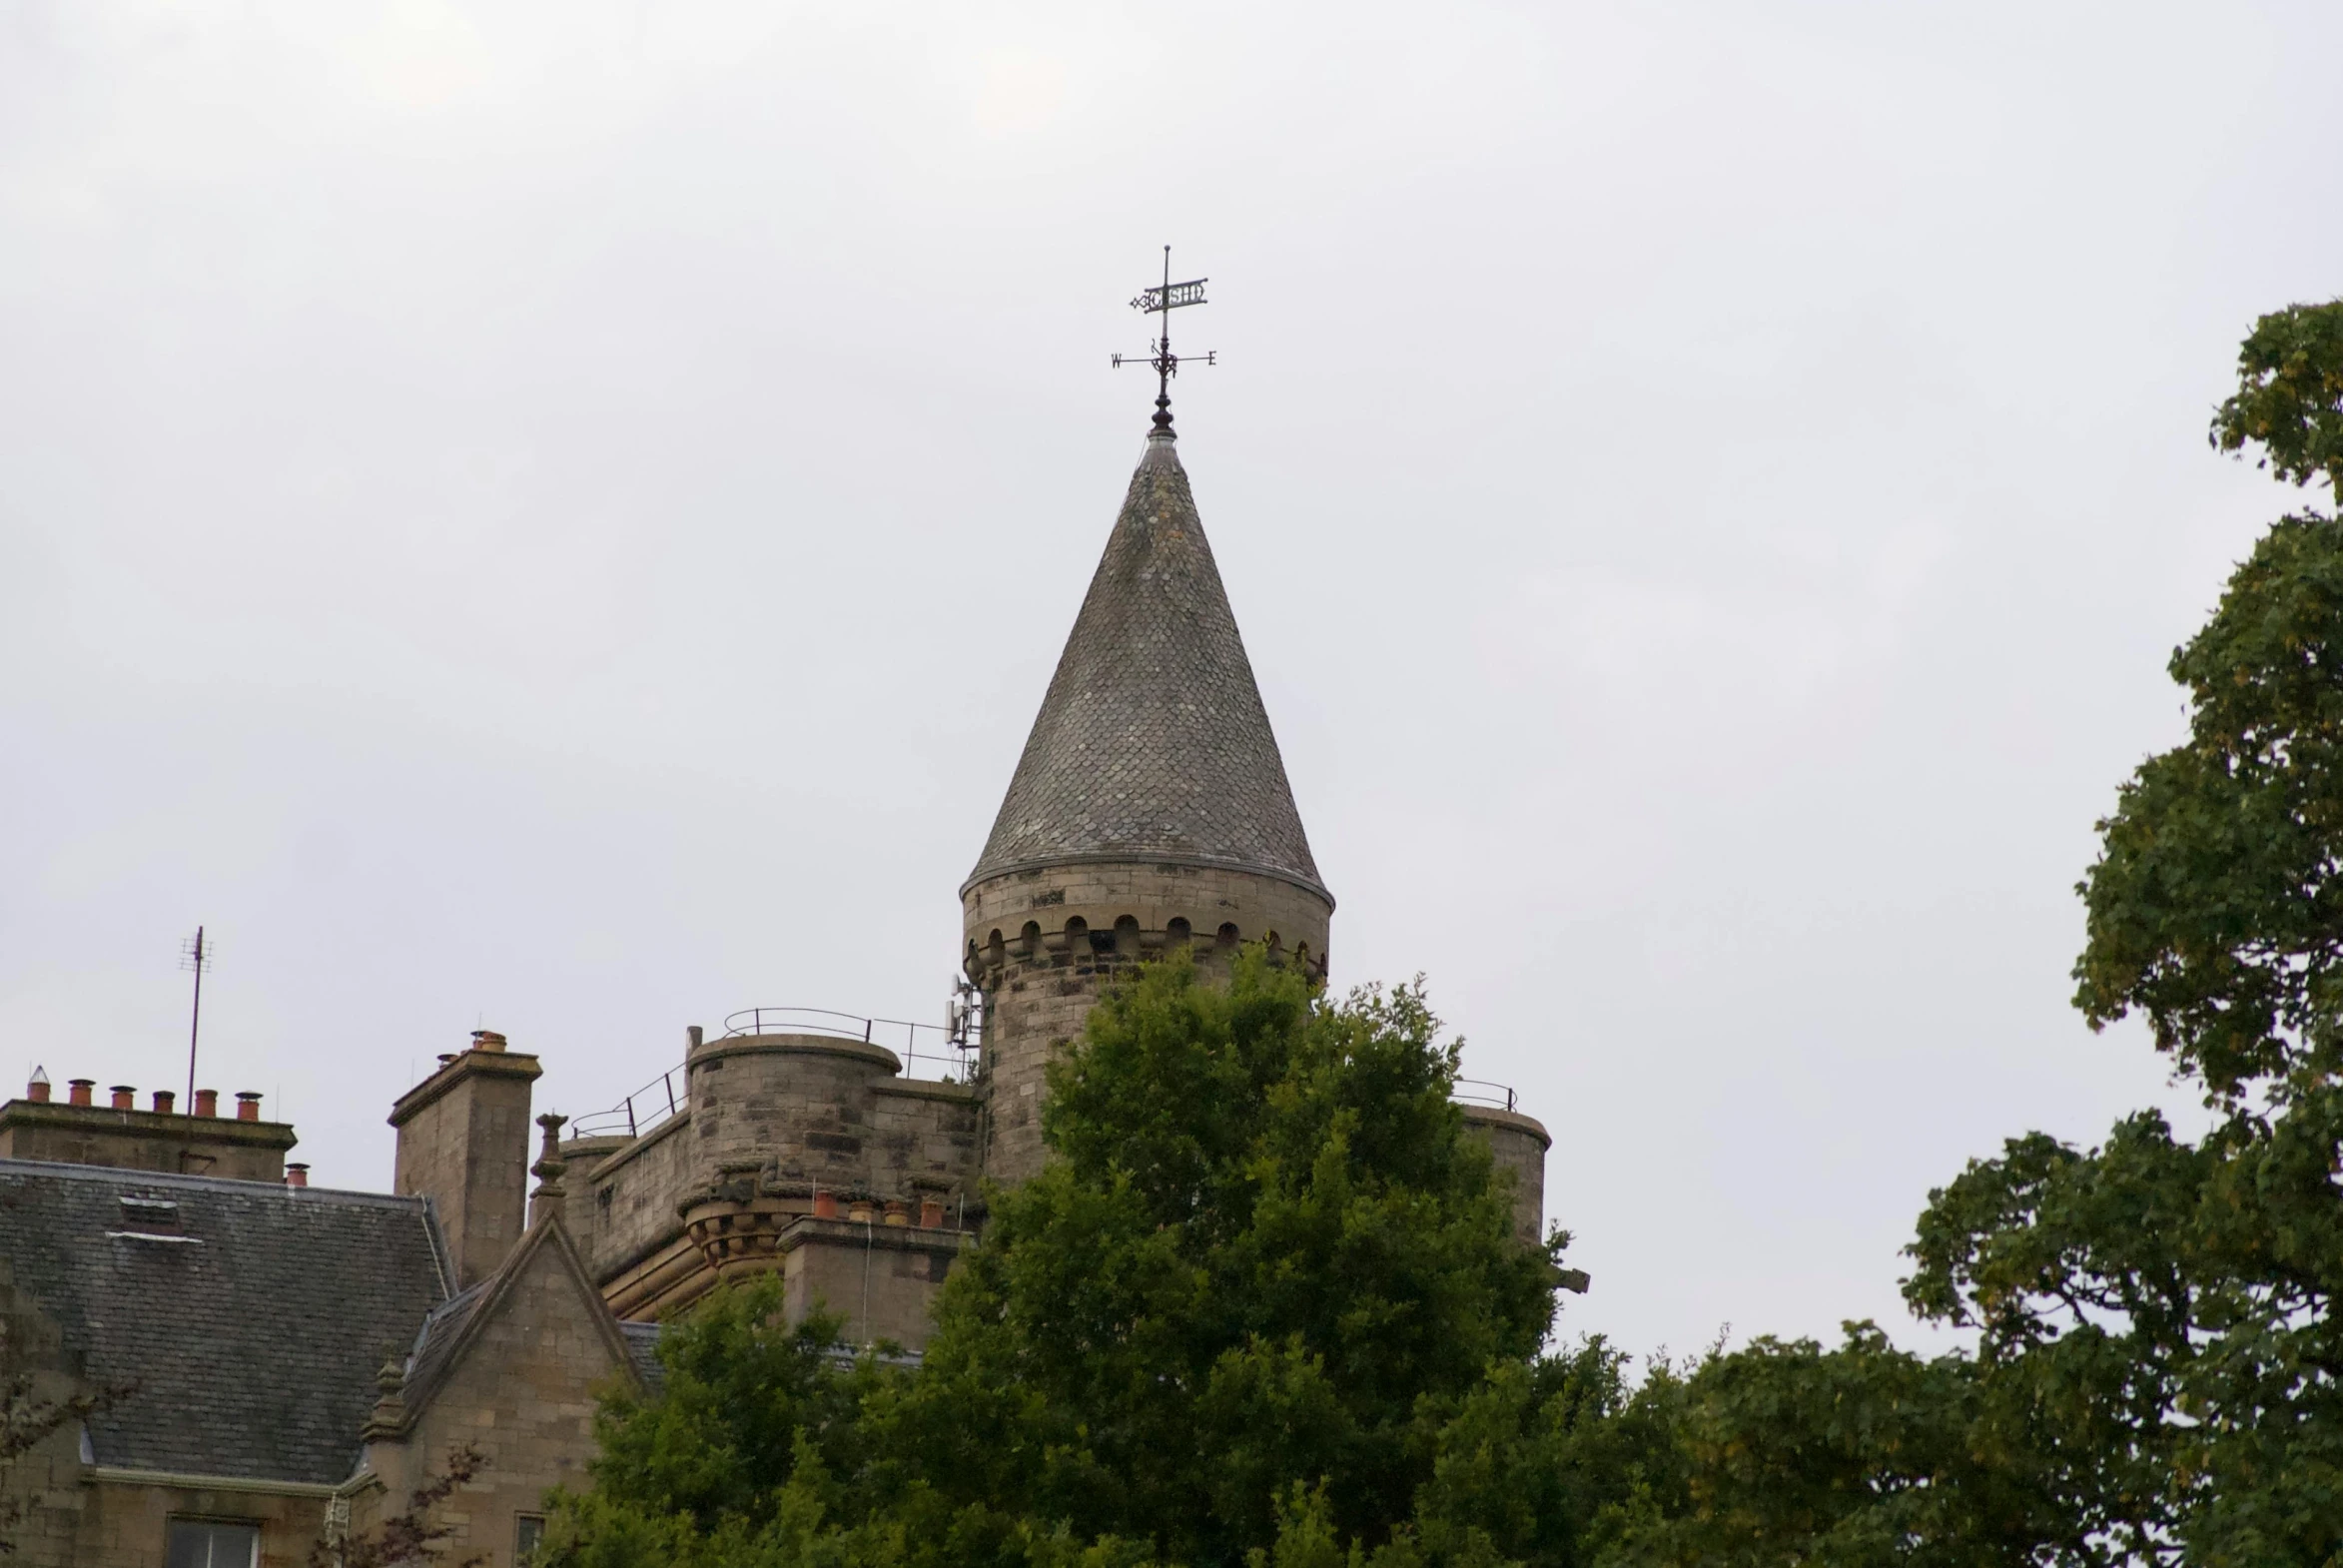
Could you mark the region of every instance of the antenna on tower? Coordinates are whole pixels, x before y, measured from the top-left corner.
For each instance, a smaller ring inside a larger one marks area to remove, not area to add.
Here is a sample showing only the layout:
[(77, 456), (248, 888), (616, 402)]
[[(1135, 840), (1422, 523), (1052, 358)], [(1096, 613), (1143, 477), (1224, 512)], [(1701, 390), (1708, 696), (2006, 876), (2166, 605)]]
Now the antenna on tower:
[[(1149, 357), (1113, 355), (1110, 362), (1116, 369), (1128, 364), (1147, 364), (1159, 373), (1159, 394), (1152, 422), (1157, 430), (1171, 433), (1169, 386), (1183, 360), (1172, 351), (1169, 339), (1169, 311), (1207, 303), (1203, 291), (1208, 278), (1173, 284), (1171, 278), (1170, 245), (1164, 248), (1164, 284), (1146, 289), (1129, 303), (1135, 310), (1162, 317)], [(1208, 366), (1216, 364), (1216, 350), (1188, 358), (1189, 362), (1197, 360)]]
[(216, 945), (207, 938), (205, 927), (199, 925), (197, 932), (182, 943), (180, 968), (194, 973), (193, 1003), (191, 1013), (189, 1074), (185, 1104), (191, 1115), (194, 1111), (197, 1050), (200, 1028), (201, 996), (204, 975), (214, 964)]

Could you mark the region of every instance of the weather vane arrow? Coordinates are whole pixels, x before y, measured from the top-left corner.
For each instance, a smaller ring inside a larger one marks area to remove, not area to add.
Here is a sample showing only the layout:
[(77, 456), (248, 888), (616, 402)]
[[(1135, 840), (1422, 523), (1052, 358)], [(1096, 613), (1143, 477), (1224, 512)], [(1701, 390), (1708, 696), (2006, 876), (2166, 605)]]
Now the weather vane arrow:
[[(1171, 434), (1172, 416), (1170, 411), (1169, 383), (1177, 373), (1183, 359), (1170, 348), (1169, 313), (1174, 309), (1205, 304), (1204, 287), (1208, 279), (1174, 283), (1171, 279), (1170, 245), (1164, 247), (1164, 281), (1161, 286), (1147, 288), (1129, 303), (1136, 310), (1162, 318), (1148, 356), (1112, 355), (1111, 362), (1116, 369), (1128, 364), (1148, 364), (1159, 374), (1159, 394), (1152, 422), (1156, 429)], [(1199, 356), (1186, 356), (1186, 363), (1216, 364), (1216, 350)]]

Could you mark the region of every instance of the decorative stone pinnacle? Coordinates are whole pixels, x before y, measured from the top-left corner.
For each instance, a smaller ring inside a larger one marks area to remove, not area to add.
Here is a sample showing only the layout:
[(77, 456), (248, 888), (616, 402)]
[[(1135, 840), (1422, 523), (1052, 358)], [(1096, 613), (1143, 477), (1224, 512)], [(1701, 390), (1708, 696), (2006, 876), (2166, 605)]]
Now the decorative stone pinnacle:
[(540, 1157), (531, 1168), (531, 1173), (539, 1178), (540, 1184), (531, 1195), (531, 1220), (562, 1211), (565, 1194), (561, 1179), (567, 1165), (558, 1150), (558, 1134), (568, 1119), (548, 1112), (535, 1119), (544, 1136)]

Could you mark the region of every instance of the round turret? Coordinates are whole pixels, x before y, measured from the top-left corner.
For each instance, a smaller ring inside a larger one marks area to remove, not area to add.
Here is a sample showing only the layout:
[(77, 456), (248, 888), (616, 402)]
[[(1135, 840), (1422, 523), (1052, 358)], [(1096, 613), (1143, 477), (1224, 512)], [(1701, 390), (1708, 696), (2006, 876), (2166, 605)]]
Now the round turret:
[(1152, 434), (991, 834), (963, 892), (965, 969), (985, 995), (986, 1174), (1008, 1183), (1032, 1176), (1044, 1156), (1038, 1114), (1049, 1057), (1079, 1033), (1104, 981), (1117, 970), (1185, 946), (1209, 966), (1240, 944), (1258, 941), (1314, 974), (1324, 973), (1333, 900), (1319, 879), (1263, 706), (1170, 430)]

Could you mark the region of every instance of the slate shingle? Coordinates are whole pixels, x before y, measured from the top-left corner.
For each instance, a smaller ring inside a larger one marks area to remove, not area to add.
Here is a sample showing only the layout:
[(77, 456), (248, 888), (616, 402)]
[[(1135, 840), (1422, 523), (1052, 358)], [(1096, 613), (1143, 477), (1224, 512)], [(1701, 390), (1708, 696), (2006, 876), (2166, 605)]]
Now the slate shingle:
[(1283, 877), (1324, 894), (1263, 705), (1172, 439), (1152, 435), (980, 860), (964, 887), (1019, 869), (1108, 858), (1225, 866)]
[[(101, 1465), (277, 1480), (338, 1483), (355, 1467), (360, 1429), (379, 1394), (375, 1377), (388, 1355), (406, 1352), (426, 1314), (445, 1299), (445, 1250), (423, 1199), (99, 1168), (0, 1160), (0, 1271), (53, 1319), (80, 1374), (91, 1383), (133, 1383), (133, 1391), (88, 1422), (94, 1458)], [(125, 1196), (177, 1204), (176, 1226), (156, 1222), (157, 1208), (123, 1205)]]

